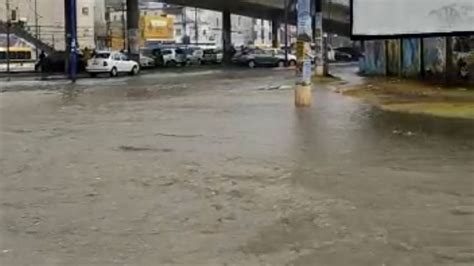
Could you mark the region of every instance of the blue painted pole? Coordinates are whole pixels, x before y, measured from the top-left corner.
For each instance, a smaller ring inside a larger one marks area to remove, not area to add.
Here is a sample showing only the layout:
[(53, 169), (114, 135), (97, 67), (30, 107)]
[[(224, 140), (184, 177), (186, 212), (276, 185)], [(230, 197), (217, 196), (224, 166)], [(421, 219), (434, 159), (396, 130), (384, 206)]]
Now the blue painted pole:
[(69, 57), (69, 77), (71, 81), (75, 82), (77, 74), (77, 27), (76, 4), (76, 0), (67, 0), (69, 13), (67, 17), (68, 21), (67, 25), (69, 25), (68, 34), (71, 36), (68, 38), (70, 50)]

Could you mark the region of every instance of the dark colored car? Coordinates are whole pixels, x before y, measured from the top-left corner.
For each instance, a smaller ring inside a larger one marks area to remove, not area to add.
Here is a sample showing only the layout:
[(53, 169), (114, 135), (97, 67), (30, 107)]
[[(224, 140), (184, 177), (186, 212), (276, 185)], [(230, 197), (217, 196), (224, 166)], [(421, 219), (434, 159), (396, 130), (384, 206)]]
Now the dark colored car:
[[(37, 71), (41, 71), (53, 73), (60, 73), (65, 72), (66, 62), (67, 56), (66, 52), (62, 51), (58, 52), (55, 52), (46, 56), (42, 65), (38, 64), (37, 63), (36, 69)], [(85, 71), (85, 68), (87, 64), (87, 61), (86, 63), (84, 57), (82, 54), (78, 54), (77, 67), (78, 72), (82, 72)]]
[(233, 59), (233, 62), (253, 68), (257, 66), (274, 66), (283, 67), (286, 65), (295, 66), (297, 61), (295, 56), (290, 54), (288, 56), (288, 60), (285, 64), (285, 56), (283, 51), (275, 49), (256, 49), (254, 50), (245, 52), (241, 54), (237, 54)]
[(339, 55), (340, 58), (347, 58), (347, 54), (351, 56), (351, 60), (356, 61), (361, 57), (363, 57), (363, 55), (360, 51), (359, 49), (351, 47), (341, 47), (334, 49), (336, 53), (336, 60), (338, 60), (337, 57), (337, 52), (341, 53)]
[(335, 51), (334, 55), (335, 57), (335, 61), (341, 61), (345, 62), (354, 61), (357, 59), (354, 59), (352, 55), (347, 53), (336, 50)]

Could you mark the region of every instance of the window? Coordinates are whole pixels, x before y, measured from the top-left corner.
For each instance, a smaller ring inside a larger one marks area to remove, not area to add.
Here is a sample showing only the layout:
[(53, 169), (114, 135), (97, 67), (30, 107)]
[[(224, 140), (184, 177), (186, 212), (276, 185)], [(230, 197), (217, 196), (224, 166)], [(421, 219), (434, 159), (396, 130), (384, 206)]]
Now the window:
[(16, 21), (17, 19), (17, 10), (13, 9), (15, 10), (11, 10), (11, 18), (9, 18), (13, 21)]
[(272, 50), (265, 50), (263, 53), (266, 55), (273, 55), (274, 53), (274, 51)]
[(99, 53), (95, 55), (94, 58), (107, 59), (110, 57), (110, 53)]
[(0, 52), (0, 60), (5, 60), (6, 58), (6, 52)]
[(182, 31), (181, 29), (180, 29), (176, 29), (175, 34), (175, 35), (179, 37), (180, 35), (181, 37)]
[(121, 58), (120, 54), (116, 54), (113, 56), (113, 60), (116, 61), (120, 61), (121, 59)]
[(172, 51), (170, 50), (163, 50), (162, 53), (162, 55), (168, 55), (172, 54)]
[(128, 61), (129, 60), (127, 55), (123, 54), (120, 54), (120, 57), (122, 61)]
[(82, 9), (82, 13), (84, 16), (88, 16), (89, 14), (89, 8), (87, 7), (83, 7)]

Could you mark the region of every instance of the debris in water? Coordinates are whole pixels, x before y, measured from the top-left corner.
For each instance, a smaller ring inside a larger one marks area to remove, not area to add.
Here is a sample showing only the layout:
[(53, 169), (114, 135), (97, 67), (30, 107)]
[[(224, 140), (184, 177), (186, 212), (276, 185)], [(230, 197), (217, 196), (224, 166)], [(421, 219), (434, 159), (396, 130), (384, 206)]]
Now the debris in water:
[(126, 146), (123, 145), (119, 147), (120, 150), (125, 151), (149, 151), (166, 152), (171, 152), (174, 150), (172, 149), (167, 148), (159, 149), (147, 147), (143, 147), (127, 146)]

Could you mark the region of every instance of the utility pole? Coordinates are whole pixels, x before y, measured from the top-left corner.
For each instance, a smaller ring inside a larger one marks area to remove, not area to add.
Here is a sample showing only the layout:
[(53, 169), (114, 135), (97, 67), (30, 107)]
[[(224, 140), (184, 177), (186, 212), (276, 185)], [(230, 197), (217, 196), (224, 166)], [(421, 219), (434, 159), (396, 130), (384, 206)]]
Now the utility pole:
[(289, 47), (288, 32), (288, 9), (289, 7), (288, 0), (284, 0), (284, 24), (284, 31), (285, 37), (284, 35), (285, 51), (285, 65), (288, 64), (288, 52)]
[(68, 57), (67, 67), (69, 77), (74, 83), (76, 79), (77, 69), (77, 29), (76, 0), (64, 0), (65, 6), (66, 30), (66, 46)]
[(11, 25), (10, 14), (10, 0), (6, 0), (6, 4), (7, 20), (7, 45), (6, 50), (7, 68), (8, 79), (9, 81), (10, 67), (10, 29)]
[(126, 0), (123, 0), (122, 2), (121, 9), (122, 13), (121, 17), (122, 23), (122, 32), (123, 46), (123, 50), (126, 51), (127, 49), (126, 41), (127, 37), (126, 32), (127, 29), (125, 21), (126, 2)]
[[(35, 36), (36, 40), (39, 40), (39, 34), (38, 13), (37, 4), (37, 0), (35, 0), (34, 3), (35, 22)], [(35, 47), (36, 58), (38, 61), (39, 54), (38, 47), (36, 44)]]
[(295, 107), (308, 107), (312, 104), (311, 69), (311, 61), (308, 56), (310, 49), (310, 45), (312, 38), (311, 15), (311, 0), (298, 0), (297, 11), (297, 31), (298, 35), (297, 40), (297, 59), (298, 63), (297, 72), (297, 78), (295, 90)]
[(194, 23), (195, 33), (195, 45), (198, 45), (199, 41), (199, 37), (198, 20), (198, 9), (196, 8), (194, 9), (195, 13)]
[(325, 65), (325, 57), (326, 57), (325, 53), (324, 38), (323, 25), (322, 0), (315, 0), (315, 5), (316, 11), (314, 20), (315, 28), (314, 38), (315, 48), (315, 56), (316, 60), (315, 65), (315, 76), (324, 76), (326, 71), (325, 70), (326, 66)]

